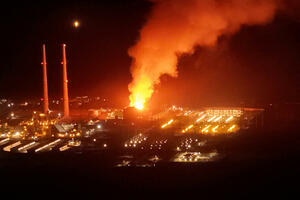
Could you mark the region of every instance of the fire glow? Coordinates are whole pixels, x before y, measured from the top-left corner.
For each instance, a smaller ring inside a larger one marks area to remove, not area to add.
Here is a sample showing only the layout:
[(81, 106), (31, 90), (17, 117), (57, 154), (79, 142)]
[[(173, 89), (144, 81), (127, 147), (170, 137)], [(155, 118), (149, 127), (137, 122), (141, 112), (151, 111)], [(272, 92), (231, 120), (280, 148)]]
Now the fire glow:
[(275, 13), (278, 9), (278, 1), (274, 0), (249, 0), (245, 1), (239, 0), (222, 1), (218, 0), (205, 1), (201, 0), (190, 0), (186, 1), (180, 0), (155, 0), (152, 12), (148, 20), (140, 32), (140, 39), (128, 52), (133, 59), (131, 66), (132, 81), (128, 87), (130, 94), (130, 106), (136, 107), (137, 109), (142, 110), (147, 102), (151, 97), (154, 91), (156, 85), (160, 84), (160, 77), (163, 75), (168, 75), (172, 77), (177, 77), (178, 73), (177, 68), (178, 59), (183, 54), (192, 54), (196, 46), (209, 47), (216, 45), (219, 38), (224, 35), (231, 35), (239, 31), (243, 25), (262, 25), (271, 21), (274, 17)]
[(140, 78), (137, 85), (136, 83), (135, 86), (129, 91), (131, 91), (130, 100), (130, 106), (133, 107), (138, 108), (136, 109), (140, 110), (144, 109), (144, 106), (146, 102), (151, 96), (153, 92), (153, 90), (151, 87), (151, 83), (149, 79), (145, 78)]
[(161, 128), (164, 128), (169, 125), (173, 123), (174, 120), (172, 118), (171, 120), (161, 126)]

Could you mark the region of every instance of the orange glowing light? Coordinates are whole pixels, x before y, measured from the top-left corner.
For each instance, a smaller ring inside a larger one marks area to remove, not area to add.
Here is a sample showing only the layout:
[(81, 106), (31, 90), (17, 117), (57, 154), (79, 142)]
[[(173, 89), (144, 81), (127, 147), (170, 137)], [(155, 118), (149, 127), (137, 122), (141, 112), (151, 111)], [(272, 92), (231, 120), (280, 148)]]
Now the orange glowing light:
[(189, 126), (183, 130), (182, 129), (182, 133), (184, 133), (188, 131), (189, 130), (195, 126), (193, 125), (191, 125)]
[(207, 122), (209, 122), (216, 118), (217, 116), (216, 115), (207, 120)]
[(219, 126), (218, 124), (217, 126), (216, 126), (211, 130), (215, 133), (216, 133)]
[(146, 76), (142, 76), (140, 77), (129, 85), (129, 90), (131, 94), (129, 98), (130, 100), (130, 106), (133, 107), (134, 107), (140, 110), (144, 109), (145, 105), (145, 104), (150, 98), (153, 92), (153, 86), (150, 78)]
[(80, 24), (79, 21), (75, 20), (77, 21), (74, 21), (73, 26), (76, 28), (78, 28)]
[(216, 120), (215, 118), (213, 122), (215, 122), (219, 121), (222, 117), (223, 116), (220, 116), (216, 118)]
[(171, 120), (167, 122), (167, 123), (162, 125), (161, 128), (164, 128), (169, 125), (173, 123), (174, 120), (172, 118)]
[(202, 130), (202, 132), (206, 132), (207, 134), (209, 127), (210, 129), (211, 125), (209, 125), (205, 126)]
[(142, 102), (136, 102), (134, 105), (134, 107), (138, 109), (139, 110), (143, 110), (144, 108), (144, 106)]
[(233, 116), (231, 116), (227, 119), (226, 119), (225, 123), (226, 121), (226, 123), (232, 120), (233, 118)]
[(202, 120), (206, 117), (206, 114), (203, 115), (199, 118), (195, 121), (198, 122)]
[(233, 132), (234, 128), (236, 128), (236, 125), (232, 125), (228, 130), (228, 132)]

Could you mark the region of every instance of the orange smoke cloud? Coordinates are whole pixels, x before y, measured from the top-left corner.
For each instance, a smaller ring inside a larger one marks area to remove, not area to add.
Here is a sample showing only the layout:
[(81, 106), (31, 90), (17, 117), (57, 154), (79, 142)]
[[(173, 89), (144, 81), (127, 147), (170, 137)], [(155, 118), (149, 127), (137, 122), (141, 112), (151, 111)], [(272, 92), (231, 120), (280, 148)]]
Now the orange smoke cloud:
[(128, 86), (130, 93), (130, 106), (134, 106), (139, 109), (143, 108), (145, 103), (151, 98), (155, 85), (159, 84), (161, 76), (165, 74), (174, 77), (178, 76), (177, 67), (178, 58), (183, 54), (192, 54), (195, 46), (212, 46), (216, 44), (220, 36), (233, 34), (239, 30), (242, 25), (254, 25), (265, 24), (272, 20), (279, 5), (278, 1), (274, 0), (178, 0), (151, 0), (155, 3), (151, 16), (142, 29), (140, 33), (140, 39), (137, 44), (129, 49), (129, 54), (133, 59), (131, 70), (133, 80)]

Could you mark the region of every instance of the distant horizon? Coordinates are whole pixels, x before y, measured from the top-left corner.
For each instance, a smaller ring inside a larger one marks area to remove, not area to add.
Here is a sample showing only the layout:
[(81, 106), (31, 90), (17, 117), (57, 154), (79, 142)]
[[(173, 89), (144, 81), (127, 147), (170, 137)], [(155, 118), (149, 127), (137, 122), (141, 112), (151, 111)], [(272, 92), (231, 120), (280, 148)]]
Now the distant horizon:
[[(129, 105), (129, 96), (128, 85), (131, 80), (130, 67), (132, 60), (128, 54), (128, 49), (138, 41), (140, 31), (151, 11), (152, 3), (145, 0), (135, 0), (128, 2), (114, 0), (101, 2), (91, 1), (76, 1), (72, 3), (50, 2), (44, 2), (34, 5), (26, 4), (17, 8), (12, 4), (8, 4), (2, 14), (7, 19), (2, 26), (2, 46), (0, 54), (2, 58), (0, 78), (0, 95), (6, 98), (19, 99), (42, 98), (42, 44), (46, 44), (49, 99), (62, 97), (61, 43), (67, 43), (69, 94), (71, 98), (85, 95), (106, 97), (121, 105)], [(233, 35), (220, 38), (217, 46), (210, 48), (197, 47), (193, 55), (184, 55), (180, 58), (178, 66), (178, 78), (172, 78), (163, 75), (160, 85), (156, 87), (149, 104), (164, 104), (170, 102), (177, 104), (196, 106), (200, 104), (236, 104), (242, 102), (250, 103), (261, 102), (273, 103), (278, 102), (300, 102), (300, 96), (300, 61), (299, 57), (300, 47), (299, 39), (300, 31), (300, 24), (296, 16), (278, 12), (272, 23), (261, 26), (243, 26), (240, 32)], [(74, 20), (78, 20), (81, 24), (77, 29), (73, 27)]]

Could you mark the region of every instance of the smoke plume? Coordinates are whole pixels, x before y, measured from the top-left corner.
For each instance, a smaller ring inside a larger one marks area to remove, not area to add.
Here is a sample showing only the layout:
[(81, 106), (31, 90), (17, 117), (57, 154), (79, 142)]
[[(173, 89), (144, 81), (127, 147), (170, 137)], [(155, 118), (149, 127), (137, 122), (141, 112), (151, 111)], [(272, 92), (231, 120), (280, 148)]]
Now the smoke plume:
[(152, 95), (155, 85), (159, 84), (161, 76), (165, 74), (174, 77), (178, 76), (177, 67), (178, 58), (183, 54), (192, 54), (196, 46), (210, 47), (216, 44), (220, 36), (233, 34), (240, 30), (241, 26), (246, 25), (262, 25), (271, 21), (279, 7), (279, 2), (275, 0), (152, 0), (154, 6), (150, 17), (140, 32), (140, 38), (136, 45), (129, 49), (129, 54), (133, 59), (131, 70), (133, 81), (129, 84), (130, 98), (130, 105), (142, 109)]

